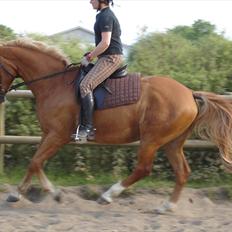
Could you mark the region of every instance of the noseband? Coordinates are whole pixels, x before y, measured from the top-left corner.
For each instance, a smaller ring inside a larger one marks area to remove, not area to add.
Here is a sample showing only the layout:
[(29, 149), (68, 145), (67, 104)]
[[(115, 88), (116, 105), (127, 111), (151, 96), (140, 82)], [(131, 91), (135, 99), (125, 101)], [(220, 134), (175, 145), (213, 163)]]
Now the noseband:
[[(5, 97), (7, 90), (3, 89), (3, 87), (1, 81), (0, 82), (0, 103), (4, 102), (5, 101)], [(0, 69), (1, 69), (6, 73), (8, 77), (15, 79), (15, 76), (8, 71), (2, 63), (0, 63)]]

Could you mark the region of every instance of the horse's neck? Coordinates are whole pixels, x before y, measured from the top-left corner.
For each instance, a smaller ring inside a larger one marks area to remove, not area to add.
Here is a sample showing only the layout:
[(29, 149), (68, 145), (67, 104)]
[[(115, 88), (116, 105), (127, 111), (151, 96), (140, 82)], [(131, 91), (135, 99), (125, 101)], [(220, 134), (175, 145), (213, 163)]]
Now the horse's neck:
[[(17, 56), (21, 58), (17, 62), (17, 64), (21, 78), (26, 82), (34, 81), (35, 80), (39, 78), (44, 77), (57, 72), (64, 70), (65, 66), (63, 62), (59, 60), (57, 60), (44, 54), (37, 53), (33, 54), (27, 51), (25, 54), (21, 54)], [(56, 80), (61, 78), (53, 78), (52, 81), (46, 80), (37, 81), (28, 85), (28, 88), (32, 91), (35, 96), (40, 96), (41, 94), (46, 95), (48, 91), (55, 90), (59, 84), (60, 83)]]

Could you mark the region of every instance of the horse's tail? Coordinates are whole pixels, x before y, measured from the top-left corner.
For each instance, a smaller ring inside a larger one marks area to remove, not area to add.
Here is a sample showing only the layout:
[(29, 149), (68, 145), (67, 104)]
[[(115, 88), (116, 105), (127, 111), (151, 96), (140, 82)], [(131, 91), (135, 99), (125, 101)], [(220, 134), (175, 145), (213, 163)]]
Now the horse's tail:
[(221, 96), (215, 94), (204, 92), (194, 92), (193, 95), (196, 100), (197, 100), (199, 108), (199, 112), (197, 117), (195, 121), (195, 126), (196, 132), (202, 139), (206, 139), (211, 141), (216, 144), (219, 149), (220, 154), (222, 159), (222, 163), (223, 163), (227, 171), (232, 172), (232, 100), (226, 99)]

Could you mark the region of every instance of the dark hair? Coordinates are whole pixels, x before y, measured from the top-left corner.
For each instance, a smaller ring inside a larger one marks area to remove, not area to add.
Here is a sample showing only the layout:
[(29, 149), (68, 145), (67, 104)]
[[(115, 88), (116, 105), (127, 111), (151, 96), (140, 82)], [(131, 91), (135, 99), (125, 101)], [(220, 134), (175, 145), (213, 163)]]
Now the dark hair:
[(113, 0), (98, 0), (100, 4), (101, 3), (104, 3), (108, 5), (111, 3), (112, 7), (114, 5)]

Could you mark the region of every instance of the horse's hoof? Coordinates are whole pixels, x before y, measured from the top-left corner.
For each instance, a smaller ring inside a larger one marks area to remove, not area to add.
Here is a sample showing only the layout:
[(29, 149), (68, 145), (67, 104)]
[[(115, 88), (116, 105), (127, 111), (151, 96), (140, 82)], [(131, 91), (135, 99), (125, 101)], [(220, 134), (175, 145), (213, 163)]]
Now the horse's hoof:
[(18, 202), (21, 198), (21, 194), (17, 193), (10, 193), (7, 198), (6, 201), (8, 202), (15, 203), (13, 202)]
[(166, 210), (157, 208), (158, 209), (156, 209), (152, 212), (155, 214), (163, 215), (166, 214), (167, 211)]
[(111, 203), (112, 202), (107, 201), (105, 198), (101, 197), (99, 199), (98, 197), (97, 203), (103, 205), (107, 205)]
[(60, 191), (56, 191), (53, 196), (53, 198), (56, 202), (61, 203), (62, 199), (62, 196)]

